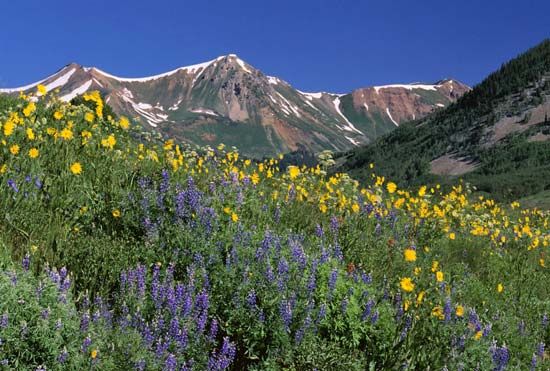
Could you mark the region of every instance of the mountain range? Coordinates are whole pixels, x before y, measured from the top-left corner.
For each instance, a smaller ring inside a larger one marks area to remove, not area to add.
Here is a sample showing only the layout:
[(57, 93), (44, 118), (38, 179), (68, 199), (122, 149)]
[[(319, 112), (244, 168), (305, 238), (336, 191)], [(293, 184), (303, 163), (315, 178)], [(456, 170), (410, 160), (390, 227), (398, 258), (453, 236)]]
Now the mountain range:
[(390, 132), (404, 122), (422, 118), (449, 105), (471, 89), (457, 80), (447, 79), (431, 84), (418, 83), (377, 86), (357, 89), (346, 94), (322, 92), (310, 93), (298, 90), (280, 78), (266, 75), (232, 53), (207, 62), (179, 68), (159, 75), (139, 78), (126, 78), (118, 77), (94, 67), (84, 67), (75, 63), (71, 63), (45, 79), (26, 86), (0, 90), (4, 93), (28, 92), (35, 89), (39, 83), (45, 85), (49, 91), (56, 91), (61, 100), (69, 101), (88, 91), (99, 90), (116, 113), (133, 118), (146, 128), (190, 144), (203, 145), (215, 145), (219, 143), (237, 147), (247, 156), (260, 157), (304, 149), (311, 152), (325, 150), (342, 151), (369, 143), (382, 135)]

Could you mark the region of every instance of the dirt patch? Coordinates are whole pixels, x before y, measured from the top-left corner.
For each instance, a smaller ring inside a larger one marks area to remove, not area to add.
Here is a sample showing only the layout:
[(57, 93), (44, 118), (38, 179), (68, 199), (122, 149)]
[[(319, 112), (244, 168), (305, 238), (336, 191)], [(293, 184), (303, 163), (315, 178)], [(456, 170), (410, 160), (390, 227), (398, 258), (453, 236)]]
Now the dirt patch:
[(550, 141), (550, 135), (544, 134), (540, 132), (532, 136), (527, 139), (528, 142), (537, 142)]
[(215, 134), (211, 133), (204, 133), (202, 134), (201, 135), (201, 139), (206, 142), (212, 142), (216, 141), (217, 136)]
[(441, 175), (462, 175), (469, 172), (473, 171), (477, 168), (478, 164), (465, 158), (457, 158), (450, 155), (444, 155), (430, 162), (430, 172), (434, 174)]

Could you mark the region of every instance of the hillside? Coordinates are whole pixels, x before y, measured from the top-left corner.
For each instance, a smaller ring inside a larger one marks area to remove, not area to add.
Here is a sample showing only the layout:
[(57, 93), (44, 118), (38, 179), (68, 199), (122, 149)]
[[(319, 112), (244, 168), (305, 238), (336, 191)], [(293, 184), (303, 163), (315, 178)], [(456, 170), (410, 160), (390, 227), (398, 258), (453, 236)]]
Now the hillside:
[(172, 140), (159, 141), (123, 117), (113, 118), (98, 92), (84, 94), (81, 105), (64, 103), (40, 85), (32, 95), (0, 98), (0, 365), (3, 369), (36, 370), (94, 369), (111, 370), (295, 370), (470, 369), (549, 369), (550, 359), (544, 344), (550, 344), (548, 267), (549, 215), (538, 210), (525, 210), (471, 197), (471, 190), (458, 183), (449, 192), (423, 187), (416, 191), (403, 189), (373, 173), (364, 188), (345, 174), (326, 175), (329, 156), (319, 166), (279, 169), (277, 158), (254, 162), (222, 146), (198, 151)]
[(368, 163), (376, 163), (378, 172), (391, 178), (406, 186), (441, 183), (452, 183), (459, 177), (475, 185), (478, 189), (500, 199), (514, 199), (537, 193), (550, 188), (550, 65), (550, 39), (545, 41), (504, 65), (452, 105), (423, 119), (402, 125), (392, 133), (367, 146), (345, 153), (340, 160), (342, 164), (341, 170), (349, 172), (353, 177), (366, 181), (369, 175)]
[(17, 88), (0, 89), (0, 93), (16, 94), (20, 91), (31, 92), (40, 82), (49, 90), (58, 90), (60, 99), (67, 102), (88, 91), (99, 90), (117, 114), (135, 119), (145, 128), (189, 144), (215, 146), (220, 143), (241, 148), (242, 153), (256, 158), (303, 149), (315, 153), (326, 149), (341, 151), (369, 142), (397, 127), (400, 123), (424, 116), (453, 102), (468, 90), (467, 86), (455, 80), (443, 80), (433, 84), (419, 84), (391, 85), (358, 89), (348, 94), (338, 94), (322, 92), (310, 93), (299, 91), (280, 78), (266, 75), (235, 55), (231, 54), (202, 63), (183, 67), (157, 75), (138, 78), (122, 78), (93, 67), (85, 67), (72, 63), (42, 81)]

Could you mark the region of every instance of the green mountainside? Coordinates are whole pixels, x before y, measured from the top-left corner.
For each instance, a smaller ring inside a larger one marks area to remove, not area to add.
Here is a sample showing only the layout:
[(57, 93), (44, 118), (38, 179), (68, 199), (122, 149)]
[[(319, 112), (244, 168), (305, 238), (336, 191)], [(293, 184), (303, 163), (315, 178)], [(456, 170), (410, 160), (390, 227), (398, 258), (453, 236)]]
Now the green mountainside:
[(339, 159), (339, 170), (348, 172), (357, 179), (364, 181), (370, 176), (369, 163), (375, 163), (377, 172), (408, 186), (427, 184), (456, 182), (456, 178), (460, 177), (476, 186), (479, 191), (490, 193), (494, 197), (507, 200), (535, 194), (550, 189), (550, 123), (548, 118), (550, 111), (550, 39), (545, 41), (505, 64), (453, 104), (425, 118), (401, 125), (398, 129), (369, 145), (343, 153)]

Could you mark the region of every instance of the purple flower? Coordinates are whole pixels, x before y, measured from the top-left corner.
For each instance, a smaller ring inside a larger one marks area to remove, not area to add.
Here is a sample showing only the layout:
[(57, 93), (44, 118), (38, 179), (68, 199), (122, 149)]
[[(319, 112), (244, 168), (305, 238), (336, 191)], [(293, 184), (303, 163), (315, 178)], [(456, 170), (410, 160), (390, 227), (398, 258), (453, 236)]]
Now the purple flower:
[(447, 324), (451, 319), (451, 314), (452, 310), (451, 305), (451, 301), (450, 297), (447, 297), (445, 301), (444, 308), (444, 320)]
[(251, 309), (255, 309), (256, 305), (256, 301), (257, 299), (256, 294), (254, 290), (252, 290), (248, 293), (246, 301), (248, 305)]
[(30, 266), (30, 255), (27, 253), (24, 257), (22, 261), (22, 266), (25, 271), (28, 271)]
[(82, 352), (85, 353), (87, 352), (89, 346), (91, 345), (92, 341), (90, 337), (88, 335), (83, 341), (81, 348)]
[(362, 314), (361, 318), (363, 321), (367, 319), (370, 315), (375, 304), (375, 302), (371, 299), (369, 299)]
[(19, 191), (18, 186), (17, 188), (16, 182), (12, 179), (8, 179), (7, 183), (10, 188), (16, 193), (20, 192)]
[(338, 276), (338, 272), (336, 268), (334, 268), (331, 273), (330, 275), (328, 284), (330, 292), (332, 292), (335, 288)]
[(9, 320), (8, 313), (4, 313), (1, 317), (0, 315), (0, 328), (4, 329), (7, 328), (8, 324), (9, 324)]
[(62, 364), (66, 362), (68, 355), (68, 353), (65, 347), (62, 352), (59, 355), (57, 359), (58, 362)]
[(290, 302), (285, 299), (282, 299), (280, 303), (279, 311), (286, 330), (288, 333), (290, 330), (290, 326), (292, 319), (292, 307)]
[(175, 371), (177, 367), (177, 361), (176, 356), (170, 353), (166, 359), (165, 363), (164, 368), (165, 371)]
[(493, 363), (495, 366), (494, 371), (501, 371), (505, 369), (508, 363), (509, 359), (509, 352), (506, 346), (498, 347), (495, 341), (490, 348), (490, 352), (492, 356)]

